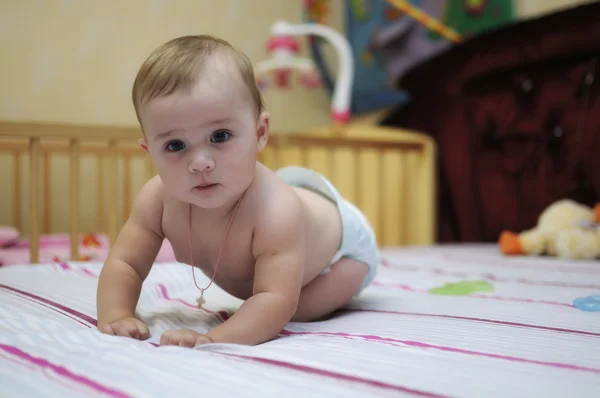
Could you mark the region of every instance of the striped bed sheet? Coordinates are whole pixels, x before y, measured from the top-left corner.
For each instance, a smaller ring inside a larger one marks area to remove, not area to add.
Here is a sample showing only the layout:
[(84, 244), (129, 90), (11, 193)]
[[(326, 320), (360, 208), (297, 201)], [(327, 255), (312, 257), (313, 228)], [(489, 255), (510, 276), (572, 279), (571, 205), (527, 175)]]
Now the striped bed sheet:
[(186, 396), (220, 397), (228, 396), (391, 397), (407, 396), (430, 397), (600, 397), (600, 312), (585, 312), (573, 306), (573, 299), (600, 293), (600, 262), (570, 262), (552, 259), (509, 259), (501, 257), (493, 246), (443, 246), (431, 248), (384, 249), (384, 260), (374, 284), (335, 316), (322, 322), (288, 324), (276, 340), (254, 347), (218, 344), (191, 349), (157, 346), (161, 333), (172, 328), (192, 328), (203, 332), (223, 321), (242, 303), (213, 286), (206, 294), (207, 303), (202, 310), (194, 308), (197, 292), (188, 266), (175, 263), (157, 263), (144, 286), (138, 313), (151, 327), (152, 338), (144, 342), (99, 334), (95, 327), (95, 291), (101, 263), (58, 263), (0, 267), (0, 396), (21, 397), (72, 397), (87, 396), (136, 397)]

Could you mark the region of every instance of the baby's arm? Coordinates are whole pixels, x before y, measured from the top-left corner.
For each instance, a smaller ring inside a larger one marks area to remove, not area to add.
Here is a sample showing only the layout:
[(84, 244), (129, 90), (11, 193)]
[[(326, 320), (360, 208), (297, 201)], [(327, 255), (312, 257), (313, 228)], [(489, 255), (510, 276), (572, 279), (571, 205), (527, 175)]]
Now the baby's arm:
[(259, 344), (274, 338), (279, 333), (295, 314), (303, 281), (305, 254), (305, 234), (302, 203), (296, 195), (291, 196), (277, 203), (273, 201), (267, 205), (268, 211), (261, 211), (262, 216), (256, 225), (253, 246), (253, 253), (256, 259), (255, 267), (253, 296), (246, 300), (231, 318), (205, 335), (216, 343), (225, 342), (252, 345)]
[(148, 338), (149, 334), (145, 325), (134, 319), (135, 311), (143, 283), (149, 272), (163, 241), (161, 230), (162, 207), (161, 182), (156, 176), (144, 186), (136, 199), (130, 216), (123, 227), (109, 254), (100, 274), (97, 296), (98, 328), (105, 333), (129, 336), (136, 338)]

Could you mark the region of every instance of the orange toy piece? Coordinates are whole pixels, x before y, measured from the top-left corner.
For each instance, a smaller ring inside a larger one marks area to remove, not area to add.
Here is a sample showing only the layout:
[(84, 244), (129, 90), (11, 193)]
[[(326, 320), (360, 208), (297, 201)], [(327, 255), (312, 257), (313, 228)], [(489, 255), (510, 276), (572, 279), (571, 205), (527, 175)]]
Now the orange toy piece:
[(88, 233), (83, 236), (82, 241), (82, 245), (85, 247), (92, 247), (97, 248), (101, 247), (100, 241), (98, 239), (95, 234)]
[(500, 248), (502, 253), (506, 255), (523, 255), (524, 253), (519, 241), (519, 237), (516, 233), (509, 231), (503, 231), (500, 236), (499, 242)]
[(503, 231), (500, 235), (498, 242), (501, 253), (508, 256), (525, 255), (531, 256), (538, 255), (548, 255), (568, 259), (593, 259), (600, 258), (600, 202), (593, 208), (583, 205), (572, 200), (565, 199), (557, 201), (544, 210), (538, 220), (537, 227), (518, 233), (511, 231)]

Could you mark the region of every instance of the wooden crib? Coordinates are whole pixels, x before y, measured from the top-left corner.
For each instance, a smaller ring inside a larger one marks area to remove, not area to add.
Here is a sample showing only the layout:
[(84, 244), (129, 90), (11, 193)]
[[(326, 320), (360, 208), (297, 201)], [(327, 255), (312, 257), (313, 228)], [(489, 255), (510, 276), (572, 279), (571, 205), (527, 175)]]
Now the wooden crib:
[[(141, 135), (140, 129), (133, 127), (0, 121), (0, 175), (3, 191), (0, 215), (0, 225), (12, 225), (29, 238), (31, 263), (37, 262), (39, 257), (39, 236), (43, 233), (69, 232), (71, 259), (79, 259), (79, 237), (82, 232), (106, 233), (112, 243), (127, 218), (136, 195), (143, 183), (156, 172), (147, 154), (139, 148), (137, 141)], [(260, 154), (260, 161), (273, 169), (292, 164), (313, 168), (330, 178), (342, 194), (362, 209), (372, 223), (381, 246), (427, 245), (434, 243), (434, 173), (435, 151), (433, 142), (427, 137), (418, 133), (378, 127), (370, 124), (350, 124), (343, 135), (334, 134), (327, 128), (304, 133), (272, 133), (266, 150)]]

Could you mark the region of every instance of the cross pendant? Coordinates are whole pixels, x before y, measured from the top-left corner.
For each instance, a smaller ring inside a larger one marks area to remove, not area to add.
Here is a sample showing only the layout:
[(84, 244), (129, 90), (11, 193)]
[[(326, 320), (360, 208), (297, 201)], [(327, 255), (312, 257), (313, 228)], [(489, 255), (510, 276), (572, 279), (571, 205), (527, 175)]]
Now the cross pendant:
[(203, 296), (203, 291), (200, 296), (197, 298), (196, 303), (197, 301), (197, 306), (198, 308), (202, 308), (202, 307), (206, 302)]

